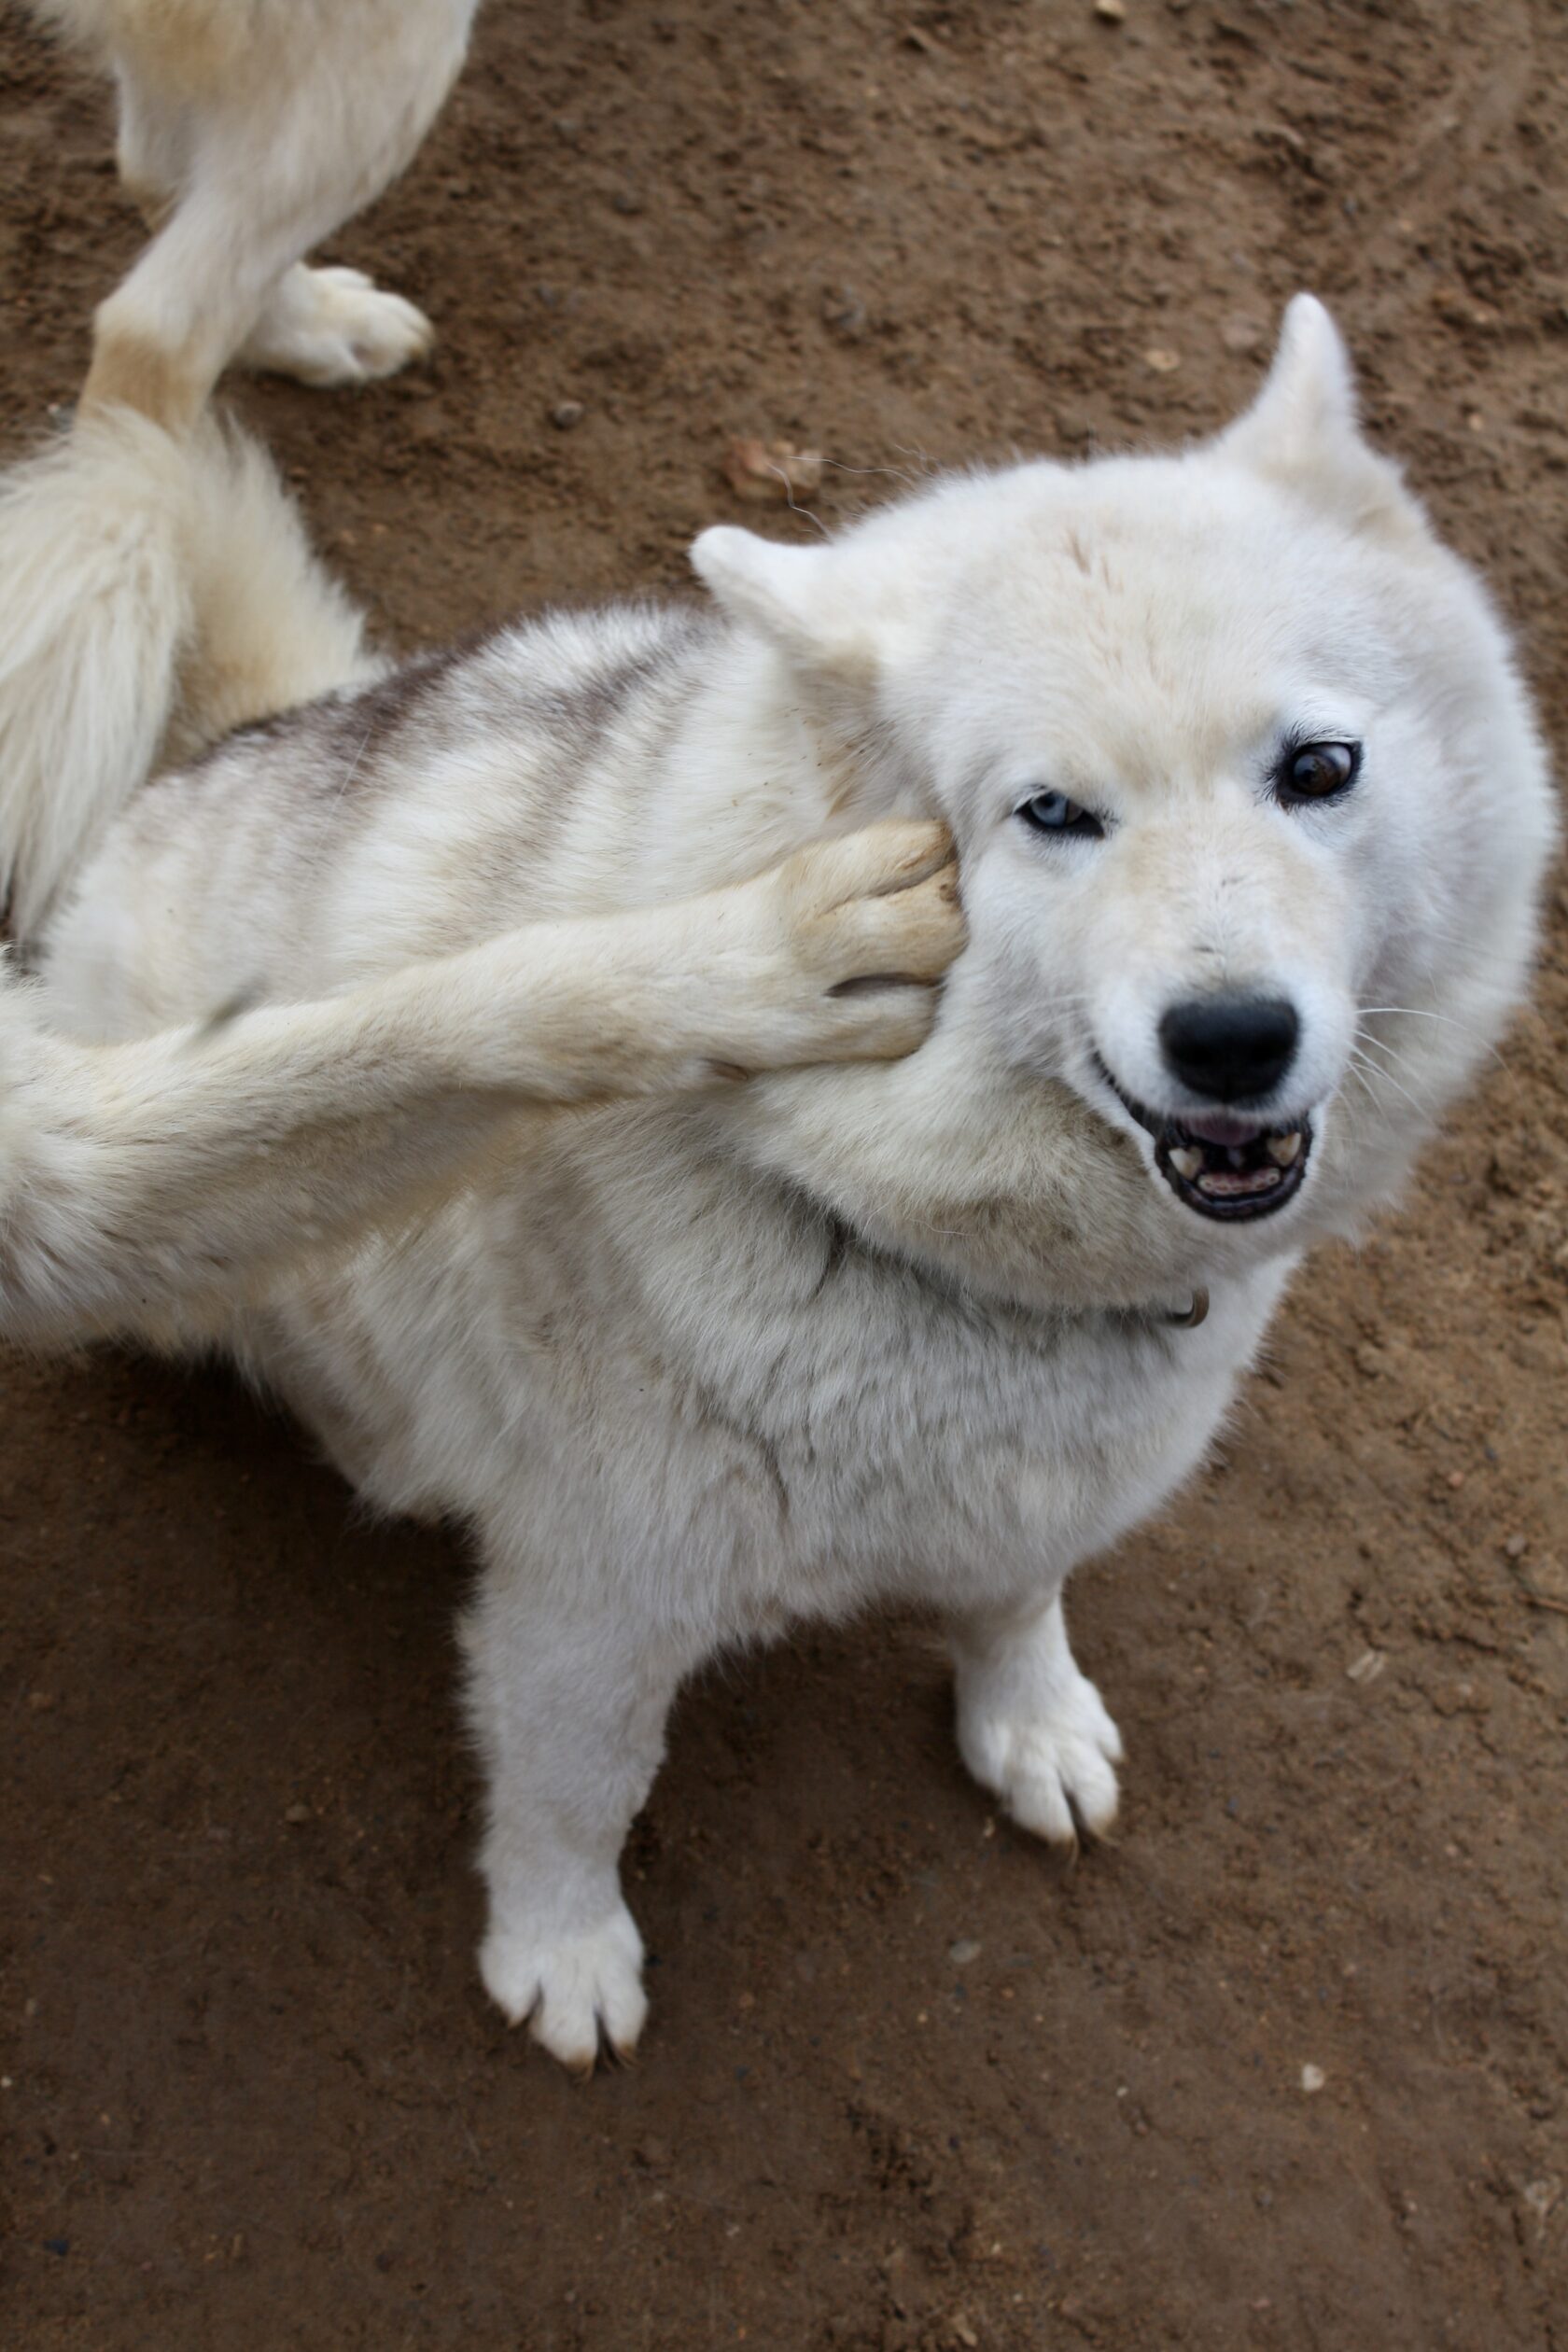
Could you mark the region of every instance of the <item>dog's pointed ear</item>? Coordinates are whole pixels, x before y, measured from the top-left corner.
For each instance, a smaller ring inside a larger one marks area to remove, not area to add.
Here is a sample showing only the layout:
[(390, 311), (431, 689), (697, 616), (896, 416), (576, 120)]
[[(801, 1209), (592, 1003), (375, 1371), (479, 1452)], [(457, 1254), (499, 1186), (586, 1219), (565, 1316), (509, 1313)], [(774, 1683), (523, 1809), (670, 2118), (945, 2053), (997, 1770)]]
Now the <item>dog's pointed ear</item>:
[(1299, 294), (1288, 304), (1273, 364), (1254, 404), (1220, 438), (1219, 448), (1255, 472), (1288, 486), (1356, 527), (1374, 529), (1421, 521), (1419, 506), (1404, 486), (1398, 469), (1368, 445), (1360, 429), (1353, 371), (1341, 336), (1325, 307), (1311, 295)]
[(700, 534), (690, 552), (693, 566), (720, 606), (732, 617), (761, 634), (801, 668), (849, 680), (869, 680), (875, 669), (875, 647), (866, 614), (856, 612), (847, 599), (837, 551), (829, 546), (793, 546), (767, 540), (737, 526), (715, 526)]
[(1287, 306), (1273, 362), (1257, 399), (1224, 438), (1234, 452), (1281, 472), (1309, 467), (1337, 443), (1359, 439), (1353, 375), (1346, 347), (1326, 308), (1311, 295), (1299, 294)]

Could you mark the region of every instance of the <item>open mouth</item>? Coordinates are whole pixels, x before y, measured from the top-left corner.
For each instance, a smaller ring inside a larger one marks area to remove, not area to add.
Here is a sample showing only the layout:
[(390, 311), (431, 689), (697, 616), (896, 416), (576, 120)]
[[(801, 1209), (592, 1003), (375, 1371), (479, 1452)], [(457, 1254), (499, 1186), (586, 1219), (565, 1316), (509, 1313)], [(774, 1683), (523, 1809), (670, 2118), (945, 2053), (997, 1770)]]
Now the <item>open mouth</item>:
[(1189, 1115), (1184, 1121), (1151, 1110), (1127, 1094), (1101, 1061), (1099, 1071), (1127, 1111), (1155, 1140), (1156, 1168), (1182, 1203), (1209, 1218), (1233, 1222), (1261, 1218), (1281, 1210), (1301, 1187), (1314, 1138), (1310, 1118), (1305, 1113), (1289, 1125), (1268, 1127), (1231, 1111)]

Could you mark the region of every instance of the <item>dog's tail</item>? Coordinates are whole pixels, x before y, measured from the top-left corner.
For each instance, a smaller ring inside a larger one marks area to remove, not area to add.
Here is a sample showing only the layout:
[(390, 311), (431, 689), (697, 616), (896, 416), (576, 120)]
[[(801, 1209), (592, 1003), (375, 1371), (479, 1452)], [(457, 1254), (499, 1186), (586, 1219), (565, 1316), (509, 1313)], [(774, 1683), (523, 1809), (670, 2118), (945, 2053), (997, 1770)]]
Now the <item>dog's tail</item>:
[(186, 760), (235, 727), (375, 673), (364, 651), (362, 620), (314, 559), (295, 509), (264, 452), (210, 416), (177, 438), (128, 408), (80, 414), (66, 435), (0, 480), (0, 891), (18, 942), (31, 942), (93, 840), (155, 767)]

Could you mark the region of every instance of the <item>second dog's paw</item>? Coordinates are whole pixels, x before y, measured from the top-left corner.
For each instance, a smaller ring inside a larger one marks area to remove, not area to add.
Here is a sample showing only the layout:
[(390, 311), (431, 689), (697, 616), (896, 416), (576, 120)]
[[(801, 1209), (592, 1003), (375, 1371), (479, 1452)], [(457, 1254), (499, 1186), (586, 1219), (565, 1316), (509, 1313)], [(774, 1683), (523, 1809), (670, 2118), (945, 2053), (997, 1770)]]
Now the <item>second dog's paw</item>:
[(633, 2055), (649, 2007), (641, 1983), (642, 1943), (637, 1925), (624, 1903), (621, 1903), (597, 1929), (555, 1937), (532, 1935), (525, 1925), (508, 1930), (493, 1924), (480, 1950), (480, 1969), (486, 1989), (513, 2025), (526, 2022), (535, 2039), (573, 2072), (591, 2073), (599, 2054), (601, 2038), (623, 2060)]
[(377, 287), (363, 272), (344, 267), (307, 268), (297, 264), (279, 283), (240, 357), (243, 364), (254, 370), (284, 373), (316, 386), (360, 384), (390, 375), (430, 349), (435, 331), (422, 312), (406, 299)]
[(1123, 1757), (1122, 1739), (1094, 1684), (1074, 1669), (1074, 1678), (1046, 1712), (1032, 1716), (988, 1710), (978, 1701), (959, 1709), (959, 1742), (963, 1759), (976, 1780), (1001, 1797), (1009, 1813), (1025, 1829), (1054, 1843), (1075, 1845), (1081, 1830), (1103, 1836), (1114, 1823), (1120, 1799), (1115, 1767)]
[(856, 833), (815, 843), (793, 856), (780, 871), (797, 956), (831, 987), (843, 989), (871, 982), (937, 980), (960, 950), (965, 939), (952, 838), (944, 825), (923, 820), (887, 820)]
[(944, 826), (923, 821), (891, 821), (810, 846), (753, 889), (769, 890), (777, 959), (753, 985), (757, 1037), (749, 1066), (777, 1067), (799, 1061), (895, 1057), (916, 1050), (930, 1032), (938, 1004), (934, 987), (965, 944), (952, 839)]

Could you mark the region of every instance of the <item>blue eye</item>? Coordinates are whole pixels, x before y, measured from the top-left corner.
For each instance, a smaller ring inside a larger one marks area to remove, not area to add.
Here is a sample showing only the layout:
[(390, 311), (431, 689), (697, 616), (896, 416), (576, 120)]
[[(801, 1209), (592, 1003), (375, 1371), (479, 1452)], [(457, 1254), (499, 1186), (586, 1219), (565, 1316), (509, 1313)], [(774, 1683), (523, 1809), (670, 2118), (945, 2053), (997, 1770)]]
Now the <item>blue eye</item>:
[(1059, 791), (1046, 791), (1036, 794), (1020, 805), (1015, 814), (1033, 829), (1053, 837), (1101, 838), (1104, 832), (1103, 823), (1089, 811)]

